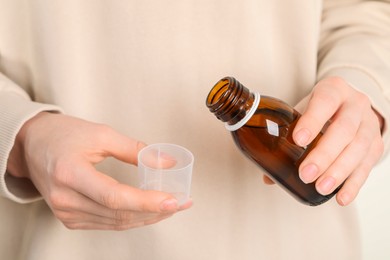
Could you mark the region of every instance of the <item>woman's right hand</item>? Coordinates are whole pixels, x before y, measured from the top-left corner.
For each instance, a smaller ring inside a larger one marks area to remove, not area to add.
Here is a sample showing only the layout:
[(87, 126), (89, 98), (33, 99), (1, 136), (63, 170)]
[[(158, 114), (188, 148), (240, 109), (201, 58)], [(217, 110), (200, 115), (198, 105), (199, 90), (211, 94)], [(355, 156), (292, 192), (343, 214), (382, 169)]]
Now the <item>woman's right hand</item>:
[(29, 178), (34, 184), (58, 219), (69, 229), (123, 230), (159, 222), (179, 211), (191, 207), (191, 201), (179, 207), (175, 198), (167, 193), (155, 191), (144, 191), (119, 182), (107, 175), (96, 170), (94, 165), (109, 157), (113, 157), (126, 163), (137, 165), (137, 155), (139, 150), (145, 146), (143, 143), (120, 134), (107, 126), (90, 122), (65, 115), (42, 112), (25, 123), (18, 135), (16, 141), (9, 158), (7, 170), (12, 176)]

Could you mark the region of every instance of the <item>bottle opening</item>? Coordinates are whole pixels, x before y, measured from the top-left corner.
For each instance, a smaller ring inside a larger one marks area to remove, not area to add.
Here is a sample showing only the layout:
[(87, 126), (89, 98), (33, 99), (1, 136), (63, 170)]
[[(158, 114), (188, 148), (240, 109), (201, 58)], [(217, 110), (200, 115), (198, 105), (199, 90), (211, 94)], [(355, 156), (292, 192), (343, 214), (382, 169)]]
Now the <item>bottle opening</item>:
[(229, 89), (230, 82), (228, 78), (223, 78), (215, 84), (208, 95), (206, 102), (207, 107), (209, 108), (211, 112), (213, 112), (217, 110), (220, 105), (224, 104), (226, 99), (228, 99), (229, 93), (228, 89)]
[(231, 77), (225, 77), (216, 83), (211, 90), (206, 100), (206, 104), (210, 111), (220, 120), (224, 122), (231, 121), (239, 120), (241, 118), (235, 118), (240, 114), (246, 113), (242, 109), (250, 94), (248, 89), (244, 88), (237, 80)]

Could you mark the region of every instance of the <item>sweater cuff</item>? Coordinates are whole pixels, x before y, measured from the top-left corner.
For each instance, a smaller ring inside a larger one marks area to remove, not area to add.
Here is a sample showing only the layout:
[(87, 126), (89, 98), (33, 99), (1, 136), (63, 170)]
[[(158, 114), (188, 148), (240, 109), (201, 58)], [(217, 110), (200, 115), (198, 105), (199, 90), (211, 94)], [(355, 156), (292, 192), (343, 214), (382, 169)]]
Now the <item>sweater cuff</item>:
[(6, 172), (9, 155), (15, 141), (16, 136), (20, 130), (24, 123), (39, 113), (45, 111), (57, 113), (62, 113), (61, 109), (57, 106), (33, 102), (13, 92), (9, 92), (5, 91), (0, 94), (0, 165), (0, 195), (19, 203), (29, 203), (40, 199), (40, 194), (29, 179), (13, 177)]
[(389, 94), (385, 87), (381, 85), (381, 83), (376, 80), (374, 76), (370, 75), (370, 73), (361, 68), (349, 67), (340, 67), (331, 69), (320, 75), (320, 79), (332, 76), (338, 76), (342, 78), (346, 81), (353, 87), (357, 90), (367, 95), (371, 102), (372, 107), (382, 116), (384, 120), (384, 124), (382, 130), (382, 137), (384, 142), (385, 148), (385, 152), (383, 158), (388, 154), (390, 147), (390, 132), (389, 128), (390, 120), (390, 105)]

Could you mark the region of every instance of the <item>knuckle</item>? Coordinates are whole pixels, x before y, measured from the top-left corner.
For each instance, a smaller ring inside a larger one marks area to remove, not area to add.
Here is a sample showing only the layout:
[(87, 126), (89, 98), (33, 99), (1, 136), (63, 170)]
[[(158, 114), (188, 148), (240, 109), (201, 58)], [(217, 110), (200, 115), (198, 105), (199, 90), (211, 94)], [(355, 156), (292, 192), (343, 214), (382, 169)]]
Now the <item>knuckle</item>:
[(377, 151), (378, 150), (380, 155), (382, 155), (384, 153), (385, 147), (384, 142), (381, 138), (380, 141), (378, 143), (378, 147)]
[(53, 211), (54, 216), (66, 227), (69, 229), (78, 229), (80, 224), (80, 222), (76, 220), (79, 219), (77, 215), (72, 212), (63, 211), (59, 210), (55, 210), (57, 211)]
[(343, 120), (335, 120), (331, 123), (333, 128), (340, 132), (341, 133), (340, 137), (341, 136), (348, 138), (353, 138), (356, 134), (358, 129), (358, 125), (355, 121), (350, 118), (343, 118)]
[(364, 94), (358, 91), (357, 90), (354, 98), (358, 104), (359, 103), (361, 107), (369, 107), (371, 110), (371, 102), (369, 98)]
[(137, 140), (135, 144), (136, 150), (136, 151), (140, 152), (139, 151), (146, 146), (146, 144), (144, 142)]
[(68, 164), (67, 163), (59, 161), (58, 161), (54, 167), (52, 173), (51, 171), (51, 176), (54, 183), (63, 186), (71, 186), (74, 178), (72, 177), (72, 173), (68, 170), (66, 169), (70, 169), (66, 166)]
[(139, 213), (139, 212), (152, 213), (157, 212), (156, 207), (155, 199), (159, 192), (158, 191), (148, 190), (147, 191), (141, 190), (134, 190), (133, 193), (133, 197), (136, 198), (136, 202), (133, 206), (132, 210)]
[(330, 85), (338, 87), (341, 87), (346, 86), (346, 82), (342, 77), (336, 76), (331, 76), (333, 77), (329, 77), (323, 80)]
[[(338, 107), (339, 102), (339, 98), (337, 95), (331, 94), (333, 93), (326, 90), (322, 89), (321, 90), (313, 92), (313, 98), (320, 101), (323, 104), (327, 104), (325, 105), (329, 108), (333, 108)], [(317, 87), (316, 91), (318, 89)]]
[(379, 141), (375, 142), (375, 146), (374, 151), (375, 152), (377, 157), (380, 158), (383, 154), (385, 150), (385, 147), (384, 142), (382, 138), (378, 138), (378, 140)]
[(363, 185), (365, 181), (368, 176), (368, 172), (366, 171), (365, 171), (361, 173), (362, 175), (361, 181), (357, 181), (359, 180), (355, 178), (351, 178), (347, 179), (346, 183), (344, 184), (345, 188), (346, 189), (347, 189), (350, 194), (354, 194), (356, 196), (360, 189)]
[(323, 101), (330, 106), (334, 106), (339, 104), (342, 98), (343, 99), (347, 98), (350, 94), (351, 87), (349, 85), (344, 79), (338, 76), (333, 76), (322, 80), (321, 83), (316, 85), (316, 89), (319, 89), (321, 94), (321, 98), (323, 98)]
[(385, 147), (383, 139), (379, 136), (380, 137), (375, 137), (369, 134), (361, 134), (354, 139), (354, 144), (357, 150), (364, 151), (371, 157), (376, 160), (380, 160), (379, 159), (382, 155), (384, 153)]
[[(134, 152), (135, 150), (137, 155), (141, 150), (141, 149), (145, 147), (147, 145), (143, 142), (138, 140), (136, 140), (134, 146)], [(135, 156), (134, 160), (129, 163), (133, 164), (138, 165), (138, 156)]]
[(102, 146), (106, 146), (104, 145), (109, 141), (108, 138), (108, 137), (112, 135), (113, 131), (113, 130), (110, 126), (103, 124), (96, 124), (96, 127), (94, 132), (95, 136), (94, 137), (94, 141)]
[(110, 190), (112, 191), (108, 191), (102, 195), (101, 200), (102, 204), (106, 207), (110, 209), (117, 210), (119, 210), (120, 206), (120, 201), (118, 193), (114, 190)]
[(80, 225), (77, 223), (67, 222), (63, 222), (63, 224), (67, 229), (71, 230), (75, 230), (80, 229)]
[(340, 95), (341, 93), (343, 97), (347, 97), (349, 95), (349, 91), (352, 89), (350, 85), (341, 77), (337, 76), (333, 76), (324, 80), (326, 87), (327, 91), (329, 91), (329, 86), (333, 87), (330, 89), (337, 89), (337, 91)]
[(115, 225), (114, 227), (113, 225), (113, 230), (118, 231), (124, 231), (131, 228), (138, 227), (137, 225)]
[(73, 218), (72, 214), (68, 212), (64, 211), (55, 211), (54, 213), (55, 217), (64, 223), (66, 223), (70, 222)]
[(149, 205), (145, 203), (143, 203), (139, 205), (139, 209), (141, 212), (152, 213), (156, 211), (157, 210), (153, 210), (155, 209)]
[(315, 150), (311, 151), (305, 160), (307, 159), (308, 162), (313, 162), (318, 168), (318, 172), (316, 176), (316, 178), (317, 178), (323, 174), (327, 168), (326, 165), (329, 165), (334, 159), (334, 155), (333, 155), (328, 151), (325, 149), (320, 149), (322, 150), (317, 149), (313, 149)]
[(122, 210), (115, 210), (115, 214), (114, 219), (115, 217), (115, 223), (116, 225), (120, 225), (129, 224), (133, 218), (133, 213), (128, 211)]
[(127, 224), (128, 222), (128, 221), (120, 219), (115, 219), (114, 221), (114, 225), (117, 226), (122, 226)]
[(154, 204), (152, 204), (145, 202), (141, 202), (137, 205), (136, 210), (136, 211), (146, 213), (158, 213), (159, 211)]
[(359, 135), (356, 139), (356, 143), (358, 147), (359, 150), (366, 150), (371, 146), (372, 142), (372, 137), (368, 135)]
[(51, 207), (55, 209), (64, 209), (71, 208), (71, 204), (69, 200), (63, 193), (55, 192), (51, 192), (49, 195), (48, 202)]

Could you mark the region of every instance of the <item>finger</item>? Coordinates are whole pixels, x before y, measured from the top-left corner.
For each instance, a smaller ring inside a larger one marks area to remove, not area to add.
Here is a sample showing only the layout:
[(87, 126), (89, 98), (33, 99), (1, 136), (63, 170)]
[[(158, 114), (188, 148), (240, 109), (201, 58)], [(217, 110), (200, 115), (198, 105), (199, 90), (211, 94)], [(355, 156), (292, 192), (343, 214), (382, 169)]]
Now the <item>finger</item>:
[(140, 165), (147, 166), (145, 167), (156, 169), (162, 169), (171, 168), (176, 165), (177, 161), (173, 156), (165, 152), (160, 151), (160, 150), (161, 149), (157, 148), (155, 149), (151, 149), (145, 152), (141, 152), (140, 157)]
[(178, 211), (182, 211), (190, 208), (193, 206), (193, 202), (192, 198), (188, 198), (188, 200), (179, 206)]
[(77, 191), (98, 203), (110, 209), (116, 209), (140, 211), (151, 212), (174, 212), (178, 210), (177, 200), (171, 195), (167, 193), (156, 191), (144, 191), (118, 182), (109, 176), (108, 176), (97, 171), (93, 166), (86, 163), (80, 162), (71, 179), (69, 185)]
[(75, 230), (107, 230), (122, 231), (134, 228), (141, 227), (145, 225), (143, 222), (131, 224), (131, 225), (118, 226), (116, 225), (102, 224), (87, 222), (78, 222), (74, 223), (63, 223), (68, 229)]
[(361, 127), (358, 132), (354, 139), (340, 154), (331, 166), (326, 170), (324, 174), (319, 177), (316, 183), (316, 187), (319, 193), (325, 195), (329, 194), (334, 191), (337, 187), (342, 184), (353, 171), (360, 165), (363, 160), (368, 160), (375, 155), (366, 152), (369, 151), (373, 141), (375, 137), (372, 129)]
[(163, 220), (170, 217), (172, 215), (162, 215), (160, 217), (143, 221), (133, 222), (135, 223), (119, 224), (109, 224), (99, 223), (101, 222), (96, 223), (92, 221), (76, 222), (71, 222), (73, 221), (63, 223), (67, 228), (72, 229), (93, 230), (115, 230), (120, 231), (144, 226), (154, 224)]
[(263, 176), (263, 182), (268, 185), (276, 184), (268, 177), (269, 176), (264, 175)]
[(347, 95), (345, 89), (347, 84), (342, 80), (335, 77), (320, 81), (314, 88), (312, 94), (305, 111), (298, 121), (293, 134), (294, 141), (301, 146), (305, 146), (309, 144), (333, 116), (340, 106)]
[[(355, 105), (347, 103), (341, 107), (337, 114), (325, 133), (321, 138), (315, 149), (313, 149), (300, 166), (300, 178), (306, 183), (314, 182), (321, 174), (327, 170), (330, 165), (334, 162), (339, 155), (353, 139), (359, 129), (360, 124), (362, 120), (360, 111), (356, 111)], [(372, 131), (366, 131), (371, 135), (365, 136), (361, 136), (360, 139), (368, 139), (373, 138)], [(365, 150), (360, 150), (359, 153), (365, 152)]]
[(143, 222), (147, 223), (162, 219), (172, 215), (169, 213), (165, 214), (151, 213), (145, 213), (133, 212), (127, 211), (120, 214), (115, 215), (115, 218), (105, 217), (80, 211), (64, 211), (58, 210), (60, 211), (55, 211), (55, 216), (64, 223), (90, 223), (110, 225), (127, 226), (138, 223)]
[(110, 218), (115, 218), (116, 211), (103, 206), (94, 201), (82, 194), (73, 190), (67, 189), (66, 190), (58, 188), (55, 192), (52, 192), (47, 200), (48, 203), (53, 212), (59, 211), (60, 212), (83, 212), (89, 214), (93, 214), (97, 216), (105, 217)]
[(317, 181), (316, 186), (319, 192), (325, 195), (330, 193), (338, 186), (347, 179), (350, 173), (354, 173), (361, 163), (365, 161), (376, 163), (379, 159), (383, 151), (383, 142), (378, 128), (372, 127), (371, 118), (375, 118), (369, 116), (367, 121), (363, 121), (362, 125), (356, 135), (353, 141), (350, 143), (333, 164)]
[(377, 139), (370, 148), (369, 153), (374, 155), (363, 161), (348, 178), (345, 182), (342, 187), (338, 192), (336, 196), (337, 201), (341, 206), (345, 206), (351, 203), (357, 196), (361, 188), (366, 181), (371, 171), (380, 158), (383, 152), (383, 143), (382, 139)]
[[(136, 212), (128, 210), (116, 210), (105, 207), (97, 203), (84, 195), (72, 190), (66, 190), (66, 192), (59, 190), (57, 190), (55, 194), (51, 194), (49, 204), (53, 212), (60, 212), (61, 216), (56, 216), (61, 220), (68, 220), (68, 218), (74, 214), (73, 217), (75, 217), (77, 213), (79, 217), (83, 212), (83, 216), (101, 217), (103, 219), (109, 219), (109, 222), (105, 221), (104, 224), (112, 224), (117, 221), (136, 220), (136, 221), (141, 220), (144, 216), (148, 216), (155, 213), (146, 213)], [(82, 217), (77, 220), (82, 220)], [(87, 221), (87, 218), (83, 219)]]
[[(336, 195), (336, 199), (339, 205), (343, 206), (347, 206), (349, 204), (355, 199), (364, 183), (365, 183), (369, 175), (370, 171), (369, 169), (365, 169), (363, 166), (358, 168), (355, 172), (351, 174), (347, 180), (343, 185)], [(369, 168), (368, 165), (367, 168)]]
[(109, 127), (102, 125), (100, 128), (99, 134), (97, 138), (97, 146), (102, 148), (101, 149), (105, 152), (104, 156), (110, 156), (114, 157), (119, 160), (132, 164), (137, 165), (137, 157), (138, 153), (142, 148), (146, 146), (143, 142), (130, 138), (117, 132), (113, 129)]

